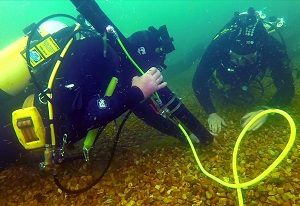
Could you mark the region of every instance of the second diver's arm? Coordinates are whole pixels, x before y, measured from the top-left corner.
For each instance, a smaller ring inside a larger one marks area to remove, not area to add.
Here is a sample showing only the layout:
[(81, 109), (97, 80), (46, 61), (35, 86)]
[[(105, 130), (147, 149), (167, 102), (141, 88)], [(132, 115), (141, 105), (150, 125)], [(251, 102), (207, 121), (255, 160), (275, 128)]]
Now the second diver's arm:
[(222, 58), (224, 54), (224, 48), (226, 48), (227, 36), (226, 34), (218, 37), (213, 40), (206, 50), (202, 57), (200, 62), (197, 67), (193, 80), (193, 89), (198, 100), (198, 101), (208, 115), (208, 120), (209, 128), (212, 134), (218, 134), (221, 130), (222, 126), (226, 126), (225, 121), (217, 114), (211, 98), (210, 90), (209, 85), (209, 81), (212, 77), (215, 70), (219, 65)]
[(277, 40), (271, 39), (269, 45), (270, 43), (269, 50), (273, 52), (268, 52), (269, 56), (270, 66), (272, 79), (274, 84), (276, 88), (276, 91), (272, 98), (268, 104), (268, 106), (275, 107), (279, 107), (286, 106), (290, 104), (295, 94), (294, 79), (293, 81), (292, 71), (289, 64), (289, 58), (284, 47), (280, 44)]
[(195, 95), (196, 96), (198, 101), (203, 108), (207, 114), (215, 113), (216, 111), (212, 101), (209, 86), (209, 81), (212, 77), (215, 69), (218, 65), (217, 65), (220, 60), (220, 47), (219, 49), (220, 44), (219, 40), (214, 40), (208, 47), (202, 57), (196, 69), (196, 71), (194, 75), (192, 84)]

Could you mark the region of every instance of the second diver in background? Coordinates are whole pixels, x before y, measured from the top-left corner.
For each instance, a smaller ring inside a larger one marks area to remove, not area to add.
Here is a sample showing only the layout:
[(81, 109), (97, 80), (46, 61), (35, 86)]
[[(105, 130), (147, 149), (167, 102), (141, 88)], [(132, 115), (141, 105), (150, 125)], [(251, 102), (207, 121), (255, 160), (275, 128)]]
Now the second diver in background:
[[(249, 8), (247, 12), (241, 13), (236, 13), (234, 17), (214, 38), (205, 51), (194, 75), (193, 82), (193, 89), (199, 102), (207, 114), (209, 127), (212, 133), (218, 134), (226, 123), (224, 119), (220, 116), (212, 101), (210, 90), (217, 85), (224, 93), (228, 93), (233, 90), (245, 93), (249, 90), (250, 84), (261, 75), (263, 75), (269, 69), (274, 84), (277, 90), (270, 101), (264, 106), (275, 107), (285, 106), (290, 104), (295, 92), (292, 74), (286, 49), (277, 39), (270, 35), (264, 25), (262, 20), (258, 14), (253, 8)], [(263, 107), (258, 107), (256, 110), (248, 113), (242, 118), (244, 127)], [(256, 130), (266, 121), (267, 115), (254, 124), (250, 130)], [(230, 98), (237, 98), (237, 96), (230, 96)]]

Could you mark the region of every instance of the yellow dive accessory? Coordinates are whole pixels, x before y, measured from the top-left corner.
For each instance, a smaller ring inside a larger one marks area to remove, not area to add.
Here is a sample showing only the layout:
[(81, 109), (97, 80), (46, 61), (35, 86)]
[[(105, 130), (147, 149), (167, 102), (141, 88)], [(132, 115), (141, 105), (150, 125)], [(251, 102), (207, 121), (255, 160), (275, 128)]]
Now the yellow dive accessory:
[[(264, 178), (269, 175), (286, 156), (292, 147), (294, 143), (296, 136), (296, 127), (294, 122), (290, 115), (282, 110), (276, 109), (267, 109), (257, 114), (244, 128), (240, 134), (236, 142), (233, 153), (232, 166), (233, 173), (235, 181), (235, 183), (230, 183), (226, 182), (215, 176), (206, 171), (200, 161), (192, 142), (183, 127), (179, 123), (178, 125), (187, 139), (191, 148), (196, 161), (201, 171), (208, 177), (226, 187), (233, 188), (237, 189), (239, 205), (241, 206), (245, 204), (243, 204), (243, 199), (241, 189), (246, 188), (255, 184), (256, 184)], [(249, 128), (258, 120), (264, 116), (273, 113), (280, 114), (287, 120), (291, 129), (289, 140), (286, 146), (281, 153), (273, 163), (264, 171), (255, 178), (247, 182), (240, 183), (237, 171), (237, 155), (238, 149), (242, 139), (245, 135)]]
[[(87, 135), (84, 142), (83, 150), (87, 152), (89, 151), (94, 144), (98, 131), (98, 128), (97, 128), (90, 130)], [(112, 77), (112, 78), (106, 90), (105, 95), (106, 96), (111, 97), (115, 89), (118, 82), (118, 79), (116, 77)]]
[(114, 77), (113, 76), (107, 87), (105, 94), (105, 96), (109, 97), (112, 96), (113, 93), (115, 89), (118, 82), (118, 78)]
[[(15, 96), (21, 92), (28, 85), (31, 78), (26, 60), (26, 54), (25, 50), (28, 36), (23, 36), (7, 47), (0, 51), (0, 91), (4, 94), (10, 96)], [(47, 61), (55, 54), (60, 50), (59, 46), (51, 36), (50, 34), (44, 37), (31, 48), (30, 49), (30, 61), (33, 68), (35, 68), (43, 63)], [(32, 71), (35, 72), (35, 70)]]
[(15, 111), (12, 113), (12, 117), (13, 127), (18, 138), (23, 147), (28, 150), (44, 147), (46, 134), (44, 125), (41, 117), (36, 107), (33, 106), (34, 99), (34, 95), (29, 95), (26, 99), (23, 105), (23, 108)]
[[(33, 106), (34, 99), (32, 95), (25, 100), (22, 109), (17, 110), (12, 113), (12, 120), (14, 129), (19, 140), (23, 147), (29, 150), (38, 148), (46, 146), (45, 145), (46, 134), (44, 125), (41, 117), (37, 109)], [(44, 39), (35, 45), (30, 51), (37, 51), (43, 60), (31, 59), (35, 57), (30, 58), (31, 63), (33, 68), (48, 59), (56, 53), (60, 49), (54, 40), (51, 36), (47, 35)], [(69, 48), (74, 38), (71, 38), (66, 45), (60, 55), (60, 59), (56, 63), (53, 69), (50, 77), (48, 83), (47, 91), (51, 91), (55, 77), (59, 68), (61, 61)], [(50, 126), (50, 131), (52, 147), (56, 145), (56, 140), (53, 122), (53, 108), (51, 102), (48, 101), (48, 107)], [(28, 74), (28, 81), (30, 77), (27, 67), (26, 60), (19, 55), (18, 57), (21, 57), (20, 61), (26, 64), (26, 70)], [(25, 46), (27, 41), (23, 40), (21, 45)], [(52, 97), (52, 93), (46, 95), (51, 99)], [(77, 25), (74, 31), (78, 29), (80, 25)], [(25, 52), (22, 53), (25, 55)]]

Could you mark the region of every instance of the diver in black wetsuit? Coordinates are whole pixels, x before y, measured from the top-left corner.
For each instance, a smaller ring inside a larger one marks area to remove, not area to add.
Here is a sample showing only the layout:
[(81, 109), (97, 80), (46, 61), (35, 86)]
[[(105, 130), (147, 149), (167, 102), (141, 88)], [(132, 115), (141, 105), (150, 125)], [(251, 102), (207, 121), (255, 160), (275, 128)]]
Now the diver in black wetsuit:
[[(98, 37), (89, 37), (74, 42), (63, 60), (53, 88), (53, 94), (54, 118), (57, 123), (59, 136), (62, 136), (65, 132), (71, 137), (71, 141), (75, 141), (85, 136), (89, 130), (100, 127), (105, 125), (129, 109), (146, 123), (166, 134), (177, 137), (182, 140), (184, 138), (176, 124), (169, 119), (162, 116), (153, 101), (136, 89), (132, 85), (132, 78), (138, 74), (131, 64), (119, 58), (118, 55), (110, 46), (104, 57), (104, 46), (102, 38)], [(167, 47), (162, 39), (162, 31), (167, 32), (166, 27), (164, 26), (157, 30), (152, 26), (146, 31), (137, 32), (130, 37), (128, 47), (132, 53), (137, 52), (136, 58), (146, 59), (142, 67), (146, 70), (163, 67), (166, 54), (174, 50), (174, 45), (170, 43)], [(168, 111), (172, 111), (168, 115), (172, 117), (176, 116), (198, 139), (194, 140), (203, 144), (208, 144), (213, 140), (210, 134), (169, 89), (165, 87), (160, 89), (160, 97), (162, 106), (168, 104)], [(118, 83), (115, 91), (111, 97), (104, 96), (107, 85), (113, 76), (118, 78)], [(145, 101), (141, 102), (145, 97)]]
[[(127, 83), (124, 79), (127, 73), (120, 70), (120, 61), (117, 55), (112, 48), (108, 47), (106, 52), (106, 56), (103, 55), (104, 48), (102, 39), (98, 37), (89, 37), (81, 40), (77, 40), (73, 43), (63, 61), (54, 84), (53, 93), (54, 118), (59, 132), (64, 132), (70, 135), (70, 140), (75, 141), (85, 136), (89, 130), (105, 125), (132, 107), (150, 96), (154, 92), (166, 86), (166, 83), (162, 83), (163, 78), (160, 73), (156, 68), (152, 67), (142, 77), (133, 76), (127, 77), (131, 80)], [(118, 84), (112, 96), (105, 96), (106, 89), (112, 77), (118, 78)]]
[[(295, 91), (291, 69), (289, 66), (289, 59), (285, 47), (276, 39), (268, 33), (256, 11), (252, 8), (249, 8), (248, 12), (240, 14), (236, 13), (235, 16), (216, 36), (205, 51), (194, 75), (193, 82), (193, 89), (199, 102), (209, 116), (208, 121), (211, 132), (216, 134), (221, 131), (222, 126), (226, 126), (224, 119), (219, 116), (212, 102), (210, 94), (211, 85), (217, 85), (211, 82), (217, 82), (222, 85), (243, 92), (247, 91), (250, 85), (260, 74), (264, 74), (267, 68), (269, 69), (275, 86), (277, 90), (267, 106), (273, 107), (284, 106), (290, 103), (294, 95)], [(259, 111), (255, 111), (245, 115), (242, 119), (245, 120), (243, 126)], [(266, 118), (262, 118), (258, 123), (252, 127), (252, 130), (257, 129), (265, 122)]]
[[(67, 134), (66, 142), (74, 142), (86, 136), (89, 130), (103, 126), (118, 117), (132, 107), (152, 95), (153, 93), (166, 86), (166, 82), (163, 82), (163, 78), (159, 70), (154, 67), (149, 68), (142, 76), (134, 75), (127, 75), (126, 71), (122, 71), (120, 59), (116, 52), (108, 45), (104, 48), (104, 42), (101, 36), (95, 35), (87, 38), (81, 38), (74, 41), (69, 48), (67, 53), (61, 61), (61, 65), (55, 77), (54, 84), (51, 90), (52, 96), (51, 102), (53, 106), (53, 122), (60, 147), (64, 143), (62, 137)], [(18, 138), (13, 138), (15, 135), (12, 130), (12, 125), (1, 121), (0, 138), (0, 169), (2, 169), (7, 163), (17, 159), (20, 145), (16, 142)], [(51, 27), (46, 30), (56, 30), (52, 34), (55, 39), (59, 41), (72, 30), (61, 22), (55, 21), (49, 21), (44, 24)], [(49, 123), (46, 105), (35, 95), (35, 105), (39, 110), (46, 125)], [(51, 64), (47, 63), (43, 66), (43, 75), (39, 75), (46, 83), (49, 78), (49, 71), (52, 71)], [(106, 95), (107, 88), (112, 77), (117, 78), (118, 83), (112, 94)], [(19, 97), (15, 105), (11, 105), (11, 109), (16, 109), (20, 103)], [(11, 122), (9, 117), (4, 121)], [(39, 30), (44, 27), (43, 23), (39, 28)], [(16, 141), (5, 140), (11, 138)], [(29, 133), (30, 137), (34, 134)]]
[[(113, 23), (105, 14), (101, 9), (95, 0), (71, 0), (76, 8), (93, 27), (98, 32), (102, 34), (107, 33), (106, 37), (121, 59), (122, 64), (122, 68), (130, 76), (138, 74), (138, 73), (135, 67), (117, 42), (122, 41), (125, 46), (129, 50), (135, 61), (144, 70), (154, 66), (158, 68), (165, 68), (164, 61), (166, 55), (175, 49), (172, 43), (173, 39), (170, 38), (165, 26), (160, 27), (158, 30), (153, 27), (151, 27), (146, 31), (137, 32), (128, 39), (123, 35)], [(172, 123), (173, 121), (176, 125), (178, 120), (180, 122), (194, 135), (190, 135), (197, 141), (205, 145), (211, 143), (213, 139), (212, 135), (208, 131), (187, 109), (173, 93), (169, 88), (165, 87), (158, 92), (160, 99), (152, 101), (146, 100), (143, 105), (139, 104), (133, 110), (138, 117), (142, 118), (147, 123), (153, 126), (157, 129), (165, 133), (181, 138), (182, 136), (181, 132)], [(114, 28), (115, 32), (107, 32), (109, 27)]]
[[(58, 72), (55, 77), (51, 90), (53, 113), (54, 118), (45, 122), (47, 129), (49, 124), (54, 124), (55, 131), (59, 145), (65, 144), (63, 137), (68, 136), (67, 142), (75, 142), (84, 137), (92, 129), (101, 127), (113, 120), (129, 109), (148, 124), (164, 133), (177, 137), (182, 140), (183, 136), (180, 129), (175, 125), (181, 122), (191, 135), (191, 139), (204, 145), (211, 143), (213, 138), (206, 128), (197, 120), (162, 81), (162, 77), (159, 70), (165, 67), (164, 62), (166, 55), (175, 49), (172, 43), (172, 38), (169, 37), (165, 25), (158, 30), (151, 26), (147, 31), (137, 32), (127, 39), (115, 28), (124, 44), (138, 64), (142, 67), (145, 74), (138, 78), (140, 74), (129, 60), (117, 42), (115, 36), (106, 33), (106, 27), (113, 24), (97, 6), (95, 0), (77, 1), (79, 8), (86, 10), (85, 15), (93, 27), (92, 31), (98, 31), (95, 35), (85, 30), (83, 38), (75, 39), (62, 59)], [(41, 65), (41, 72), (36, 73), (40, 81), (41, 76), (47, 84), (52, 68), (52, 60)], [(68, 38), (73, 30), (61, 25), (59, 30), (54, 28), (54, 32), (50, 32), (57, 41), (64, 36)], [(105, 92), (112, 77), (116, 77), (119, 81), (111, 97), (107, 96)], [(35, 97), (35, 105), (46, 120), (48, 116), (46, 106), (41, 106), (40, 102)], [(159, 98), (148, 98), (151, 94), (158, 90)]]

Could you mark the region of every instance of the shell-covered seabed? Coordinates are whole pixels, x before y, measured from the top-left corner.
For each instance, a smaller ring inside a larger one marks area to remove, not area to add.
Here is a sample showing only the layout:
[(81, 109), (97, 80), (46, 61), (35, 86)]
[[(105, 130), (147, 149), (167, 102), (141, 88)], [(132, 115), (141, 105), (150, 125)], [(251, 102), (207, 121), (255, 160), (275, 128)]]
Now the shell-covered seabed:
[[(182, 144), (174, 138), (165, 136), (151, 128), (132, 116), (126, 124), (121, 136), (112, 165), (101, 181), (87, 192), (77, 195), (68, 195), (64, 193), (55, 185), (51, 176), (39, 171), (37, 158), (31, 161), (25, 160), (11, 166), (0, 173), (0, 205), (124, 205), (128, 206), (141, 205), (237, 205), (237, 190), (226, 188), (203, 175), (196, 163), (188, 146)], [(268, 119), (267, 123), (260, 129), (247, 135), (243, 141), (239, 151), (238, 160), (238, 169), (241, 182), (252, 179), (262, 172), (275, 160), (287, 143), (290, 131), (287, 122), (281, 117), (274, 115)], [(260, 183), (243, 191), (245, 205), (300, 205), (300, 147), (297, 139), (290, 153), (272, 173)], [(205, 148), (198, 148), (197, 151), (204, 166), (209, 172), (222, 179), (233, 182), (233, 178), (231, 166), (231, 156), (236, 139), (241, 131), (240, 118), (252, 109), (242, 106), (234, 106), (226, 105), (220, 114), (226, 117), (228, 125), (217, 138), (217, 143)], [(206, 125), (206, 118), (195, 98), (191, 88), (191, 81), (194, 69), (190, 69), (172, 78), (169, 82), (170, 87), (178, 94), (189, 109)], [(70, 164), (66, 166), (63, 180), (69, 188), (78, 189), (97, 176), (97, 169), (93, 169), (88, 173), (80, 172), (82, 163), (78, 164)], [(291, 106), (285, 109), (294, 118), (299, 131), (300, 113), (300, 95), (299, 91), (300, 81), (296, 79), (296, 95)], [(116, 134), (113, 125), (106, 130), (105, 134)], [(178, 87), (177, 81), (186, 82), (185, 87)], [(100, 163), (94, 167), (101, 167)]]

